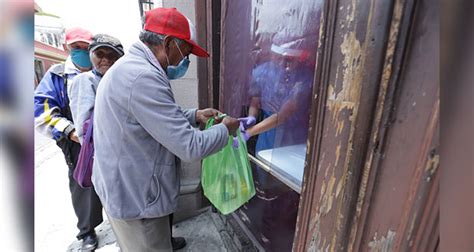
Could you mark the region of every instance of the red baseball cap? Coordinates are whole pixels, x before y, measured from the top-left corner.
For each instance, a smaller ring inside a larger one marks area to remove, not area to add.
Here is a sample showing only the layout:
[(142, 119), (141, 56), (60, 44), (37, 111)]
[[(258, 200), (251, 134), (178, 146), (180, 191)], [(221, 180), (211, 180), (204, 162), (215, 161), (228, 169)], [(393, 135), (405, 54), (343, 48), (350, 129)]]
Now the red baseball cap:
[(67, 45), (71, 44), (75, 42), (81, 41), (90, 44), (92, 41), (93, 34), (89, 31), (82, 28), (76, 27), (75, 28), (71, 28), (66, 30), (65, 35), (65, 41)]
[(191, 53), (197, 56), (202, 57), (209, 57), (208, 52), (199, 46), (196, 42), (196, 30), (194, 26), (191, 21), (182, 14), (175, 8), (156, 8), (146, 12), (145, 17), (145, 21), (144, 30), (153, 32), (164, 35), (169, 35), (183, 40), (192, 45)]

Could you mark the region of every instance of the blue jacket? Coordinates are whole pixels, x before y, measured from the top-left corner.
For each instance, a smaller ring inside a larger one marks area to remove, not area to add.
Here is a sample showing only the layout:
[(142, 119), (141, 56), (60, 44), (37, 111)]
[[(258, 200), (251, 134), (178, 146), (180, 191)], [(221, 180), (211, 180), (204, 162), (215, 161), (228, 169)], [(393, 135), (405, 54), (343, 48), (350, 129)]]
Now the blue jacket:
[(170, 84), (166, 74), (149, 48), (141, 42), (137, 42), (131, 48), (128, 54), (119, 59), (106, 73), (98, 86), (94, 111), (94, 128), (93, 135), (95, 151), (92, 179), (96, 191), (106, 211), (114, 219), (131, 219), (154, 218), (168, 215), (176, 210), (180, 184), (178, 170), (181, 160), (188, 162), (201, 159), (220, 150), (228, 143), (229, 135), (225, 125), (219, 124), (204, 131), (196, 130), (196, 109), (183, 109), (176, 104)]
[(66, 88), (65, 89), (64, 77), (68, 80), (66, 84), (71, 83), (72, 78), (80, 72), (72, 63), (72, 62), (69, 56), (65, 64), (60, 64), (54, 65), (49, 69), (40, 82), (35, 91), (34, 100), (35, 129), (44, 135), (57, 141), (69, 136), (69, 134), (74, 128), (68, 105), (69, 101)]

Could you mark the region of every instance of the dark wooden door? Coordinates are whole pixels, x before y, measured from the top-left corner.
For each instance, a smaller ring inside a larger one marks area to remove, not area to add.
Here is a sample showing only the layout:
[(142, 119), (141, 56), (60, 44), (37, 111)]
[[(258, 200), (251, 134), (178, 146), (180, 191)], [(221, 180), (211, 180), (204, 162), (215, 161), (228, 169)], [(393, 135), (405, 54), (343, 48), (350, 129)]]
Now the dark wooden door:
[(321, 53), (315, 81), (321, 84), (314, 94), (311, 140), (307, 155), (308, 164), (305, 173), (297, 225), (297, 232), (293, 249), (297, 251), (432, 251), (437, 249), (439, 238), (438, 172), (439, 162), (438, 147), (439, 116), (438, 35), (439, 12), (436, 4), (429, 0), (409, 1), (400, 0), (388, 1), (339, 1), (327, 1), (323, 14)]

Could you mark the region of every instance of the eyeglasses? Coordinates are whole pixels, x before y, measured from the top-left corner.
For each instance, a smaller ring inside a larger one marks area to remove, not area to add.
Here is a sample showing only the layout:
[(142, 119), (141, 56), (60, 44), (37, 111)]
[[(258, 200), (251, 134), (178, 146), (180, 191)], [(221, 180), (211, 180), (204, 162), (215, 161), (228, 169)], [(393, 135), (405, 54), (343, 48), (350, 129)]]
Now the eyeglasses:
[(119, 56), (117, 52), (112, 51), (108, 53), (105, 52), (101, 50), (98, 50), (94, 52), (94, 55), (98, 58), (106, 58), (111, 61), (115, 61), (118, 60)]
[(181, 61), (182, 60), (185, 59), (185, 58), (189, 60), (189, 52), (188, 55), (184, 56), (184, 55), (181, 50), (178, 43), (177, 44), (176, 40), (174, 40), (176, 44), (176, 46), (178, 49), (178, 50), (180, 53), (182, 57)]

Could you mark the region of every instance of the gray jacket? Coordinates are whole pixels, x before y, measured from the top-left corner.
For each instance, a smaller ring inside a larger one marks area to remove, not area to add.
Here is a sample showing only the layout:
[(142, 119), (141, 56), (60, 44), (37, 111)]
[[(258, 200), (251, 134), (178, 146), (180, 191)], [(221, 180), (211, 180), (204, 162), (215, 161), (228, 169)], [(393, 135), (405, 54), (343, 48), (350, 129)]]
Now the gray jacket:
[(150, 49), (141, 42), (137, 42), (131, 48), (128, 54), (118, 60), (103, 77), (97, 91), (94, 115), (94, 134), (95, 156), (92, 179), (95, 189), (107, 212), (112, 218), (123, 219), (131, 219), (154, 218), (168, 215), (176, 210), (180, 183), (178, 173), (180, 160), (188, 162), (201, 159), (220, 150), (227, 144), (229, 136), (227, 128), (222, 123), (204, 131), (196, 129), (195, 109), (183, 110), (176, 104), (168, 78)]
[(68, 85), (68, 93), (70, 101), (70, 107), (77, 135), (81, 144), (83, 139), (83, 125), (86, 120), (89, 119), (94, 108), (96, 93), (97, 88), (102, 77), (92, 71), (87, 72), (81, 73), (74, 77), (70, 85)]

